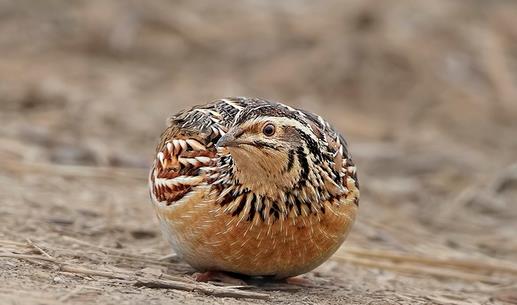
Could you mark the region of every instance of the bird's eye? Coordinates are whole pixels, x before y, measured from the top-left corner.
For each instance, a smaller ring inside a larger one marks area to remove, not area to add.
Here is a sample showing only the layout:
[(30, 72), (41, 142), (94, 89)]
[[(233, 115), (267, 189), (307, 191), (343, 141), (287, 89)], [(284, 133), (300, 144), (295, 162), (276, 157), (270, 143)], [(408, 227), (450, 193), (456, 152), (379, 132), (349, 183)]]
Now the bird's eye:
[(262, 131), (264, 135), (268, 136), (269, 137), (274, 135), (275, 133), (275, 126), (273, 124), (269, 123), (264, 126)]

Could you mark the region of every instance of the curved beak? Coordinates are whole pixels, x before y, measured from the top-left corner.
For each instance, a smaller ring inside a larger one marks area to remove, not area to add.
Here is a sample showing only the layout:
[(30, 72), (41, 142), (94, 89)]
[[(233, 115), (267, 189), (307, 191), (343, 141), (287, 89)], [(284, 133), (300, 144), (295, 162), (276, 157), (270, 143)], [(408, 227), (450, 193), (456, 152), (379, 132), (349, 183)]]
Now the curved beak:
[(237, 146), (243, 142), (238, 141), (238, 138), (245, 132), (239, 128), (233, 128), (228, 131), (225, 135), (220, 138), (216, 144), (216, 147), (220, 148), (225, 147)]

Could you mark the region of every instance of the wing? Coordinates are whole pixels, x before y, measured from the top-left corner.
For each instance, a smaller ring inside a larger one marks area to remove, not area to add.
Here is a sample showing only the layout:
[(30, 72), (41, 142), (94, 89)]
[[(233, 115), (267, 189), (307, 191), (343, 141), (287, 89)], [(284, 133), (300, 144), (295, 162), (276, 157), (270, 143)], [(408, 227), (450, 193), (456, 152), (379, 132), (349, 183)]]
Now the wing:
[(183, 111), (171, 117), (168, 122), (168, 126), (161, 136), (160, 142), (156, 149), (156, 156), (151, 169), (149, 180), (151, 197), (156, 202), (163, 203), (169, 205), (182, 199), (196, 186), (204, 182), (206, 178), (205, 169), (216, 164), (217, 160), (217, 155), (215, 144), (221, 136), (225, 134), (236, 116), (245, 106), (245, 100), (240, 98), (220, 99), (209, 104)]

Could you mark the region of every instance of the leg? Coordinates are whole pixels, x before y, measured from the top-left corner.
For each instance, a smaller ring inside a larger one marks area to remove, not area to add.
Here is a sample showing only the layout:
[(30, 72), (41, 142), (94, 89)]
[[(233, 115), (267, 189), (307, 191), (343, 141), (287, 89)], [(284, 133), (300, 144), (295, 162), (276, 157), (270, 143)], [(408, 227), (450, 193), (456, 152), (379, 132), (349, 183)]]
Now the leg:
[(292, 285), (305, 287), (309, 287), (313, 286), (313, 283), (309, 280), (305, 278), (300, 276), (295, 276), (297, 277), (291, 277), (284, 279), (285, 283)]
[(244, 286), (248, 284), (243, 280), (233, 276), (227, 273), (218, 271), (208, 271), (206, 272), (200, 273), (196, 273), (193, 275), (195, 280), (199, 282), (217, 281), (228, 284), (235, 285), (240, 285)]

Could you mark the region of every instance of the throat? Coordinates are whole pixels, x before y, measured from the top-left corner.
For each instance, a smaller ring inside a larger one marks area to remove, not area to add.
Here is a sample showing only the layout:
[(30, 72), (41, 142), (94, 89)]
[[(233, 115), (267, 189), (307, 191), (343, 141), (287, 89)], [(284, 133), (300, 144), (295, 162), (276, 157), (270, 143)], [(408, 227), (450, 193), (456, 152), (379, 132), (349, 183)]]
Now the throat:
[(288, 159), (288, 155), (273, 152), (266, 156), (253, 156), (238, 152), (232, 153), (234, 161), (233, 175), (235, 180), (244, 187), (256, 194), (266, 196), (272, 198), (276, 197), (279, 193), (291, 188), (296, 184), (300, 177), (300, 172), (292, 167), (287, 170)]

